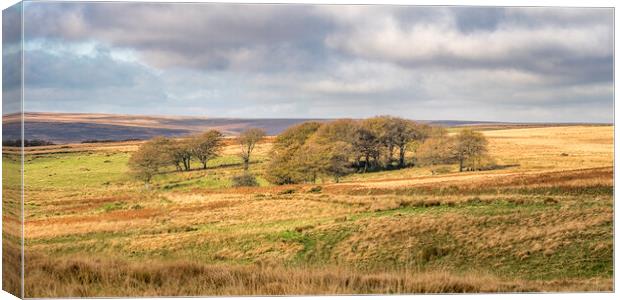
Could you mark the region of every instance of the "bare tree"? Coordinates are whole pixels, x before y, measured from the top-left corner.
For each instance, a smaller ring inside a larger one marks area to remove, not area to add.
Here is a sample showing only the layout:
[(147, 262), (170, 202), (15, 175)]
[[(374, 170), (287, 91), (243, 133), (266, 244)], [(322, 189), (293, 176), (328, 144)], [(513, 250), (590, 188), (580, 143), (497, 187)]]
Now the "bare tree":
[(250, 158), (253, 151), (257, 143), (263, 139), (266, 134), (264, 130), (257, 128), (248, 128), (240, 134), (237, 140), (238, 143), (241, 147), (241, 151), (240, 155), (243, 161), (244, 169), (247, 171), (249, 167)]

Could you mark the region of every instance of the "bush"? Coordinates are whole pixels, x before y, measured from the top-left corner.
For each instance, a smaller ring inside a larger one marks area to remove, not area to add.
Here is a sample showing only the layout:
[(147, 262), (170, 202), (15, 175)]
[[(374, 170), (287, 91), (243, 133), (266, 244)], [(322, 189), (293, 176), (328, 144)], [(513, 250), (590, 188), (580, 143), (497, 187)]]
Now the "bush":
[(314, 186), (307, 190), (309, 191), (306, 192), (311, 193), (320, 193), (322, 191), (322, 187), (320, 186)]
[(244, 175), (234, 176), (232, 179), (232, 183), (233, 187), (252, 187), (257, 186), (259, 185), (254, 175), (247, 173), (242, 174)]
[(293, 194), (297, 191), (294, 189), (286, 189), (281, 191), (277, 194), (282, 195)]

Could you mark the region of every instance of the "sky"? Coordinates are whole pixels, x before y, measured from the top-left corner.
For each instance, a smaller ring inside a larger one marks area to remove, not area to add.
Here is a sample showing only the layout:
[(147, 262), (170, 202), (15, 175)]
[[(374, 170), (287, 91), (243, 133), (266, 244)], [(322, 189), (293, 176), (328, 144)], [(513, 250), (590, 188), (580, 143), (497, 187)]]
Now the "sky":
[(363, 5), (255, 5), (192, 3), (74, 3), (30, 2), (24, 7), (25, 111), (82, 112), (248, 118), (360, 118), (388, 114), (414, 119), (537, 122), (613, 122), (613, 9), (603, 8), (373, 6)]

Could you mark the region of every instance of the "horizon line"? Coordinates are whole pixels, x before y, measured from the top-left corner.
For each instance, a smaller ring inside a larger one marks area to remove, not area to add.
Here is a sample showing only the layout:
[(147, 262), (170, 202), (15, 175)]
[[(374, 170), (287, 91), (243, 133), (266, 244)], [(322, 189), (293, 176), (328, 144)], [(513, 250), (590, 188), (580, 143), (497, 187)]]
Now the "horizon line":
[(373, 116), (365, 117), (253, 117), (228, 117), (208, 116), (186, 115), (145, 114), (119, 113), (84, 112), (64, 112), (42, 111), (24, 111), (5, 114), (1, 114), (3, 118), (17, 115), (36, 114), (93, 115), (120, 116), (145, 117), (158, 118), (167, 118), (172, 119), (177, 118), (214, 120), (212, 119), (249, 120), (332, 120), (345, 119), (360, 120), (380, 116), (389, 116), (398, 117), (414, 121), (429, 122), (449, 121), (460, 122), (482, 123), (511, 124), (515, 125), (522, 124), (526, 125), (529, 124), (590, 124), (611, 125), (615, 125), (615, 120), (611, 122), (600, 121), (500, 121), (484, 120), (462, 119), (423, 119), (411, 118), (388, 114), (377, 114)]

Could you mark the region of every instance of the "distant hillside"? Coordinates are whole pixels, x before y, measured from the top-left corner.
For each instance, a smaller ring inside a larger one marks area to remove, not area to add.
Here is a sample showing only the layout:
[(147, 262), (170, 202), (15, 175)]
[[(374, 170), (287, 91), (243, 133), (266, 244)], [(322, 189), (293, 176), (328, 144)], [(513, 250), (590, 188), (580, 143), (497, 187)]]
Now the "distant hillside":
[[(29, 140), (36, 139), (51, 141), (55, 143), (77, 143), (87, 140), (112, 140), (147, 139), (156, 136), (181, 136), (216, 128), (226, 135), (237, 135), (246, 128), (255, 127), (262, 128), (270, 135), (276, 135), (292, 125), (312, 120), (321, 121), (326, 120), (310, 119), (251, 119), (157, 116), (98, 114), (56, 113), (25, 113), (25, 139)], [(3, 116), (3, 140), (10, 140), (19, 139), (20, 125), (18, 116), (14, 115)]]
[[(154, 136), (181, 136), (212, 129), (217, 129), (229, 136), (238, 134), (246, 128), (255, 127), (262, 128), (270, 135), (276, 135), (293, 125), (308, 121), (326, 121), (330, 119), (277, 119), (208, 118), (202, 117), (126, 115), (112, 114), (65, 113), (25, 113), (25, 139), (50, 141), (56, 143), (77, 143), (88, 140), (111, 140), (148, 139)], [(489, 127), (511, 125), (524, 125), (526, 124), (490, 122), (442, 120), (421, 120), (420, 122), (448, 127), (461, 126), (484, 126)], [(18, 115), (4, 115), (3, 120), (3, 140), (12, 140), (19, 139), (20, 125)]]

